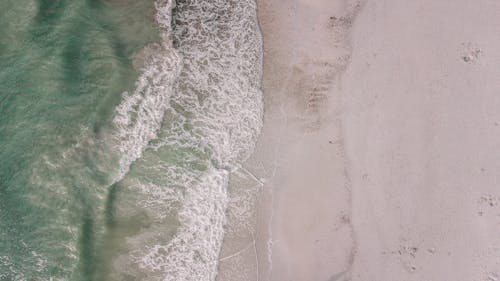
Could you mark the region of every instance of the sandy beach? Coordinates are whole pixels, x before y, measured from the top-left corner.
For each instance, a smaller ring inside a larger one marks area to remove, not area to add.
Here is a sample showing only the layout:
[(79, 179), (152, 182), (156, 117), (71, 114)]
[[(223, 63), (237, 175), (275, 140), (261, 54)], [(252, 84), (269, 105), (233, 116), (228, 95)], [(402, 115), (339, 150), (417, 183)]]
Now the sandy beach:
[[(266, 107), (263, 132), (255, 152), (244, 168), (254, 181), (258, 195), (255, 199), (255, 212), (249, 216), (257, 228), (249, 227), (244, 238), (228, 235), (224, 248), (242, 249), (240, 261), (246, 261), (246, 270), (238, 269), (240, 280), (315, 281), (361, 280), (366, 281), (436, 280), (491, 281), (500, 280), (500, 203), (498, 141), (500, 137), (500, 83), (498, 70), (500, 38), (498, 31), (500, 3), (493, 1), (405, 1), (387, 0), (362, 2), (342, 0), (331, 1), (325, 0), (267, 0), (258, 2), (259, 18), (264, 40), (264, 66), (263, 89)], [(220, 266), (223, 271), (233, 266), (225, 259)], [(219, 280), (234, 280), (227, 275), (219, 275)]]

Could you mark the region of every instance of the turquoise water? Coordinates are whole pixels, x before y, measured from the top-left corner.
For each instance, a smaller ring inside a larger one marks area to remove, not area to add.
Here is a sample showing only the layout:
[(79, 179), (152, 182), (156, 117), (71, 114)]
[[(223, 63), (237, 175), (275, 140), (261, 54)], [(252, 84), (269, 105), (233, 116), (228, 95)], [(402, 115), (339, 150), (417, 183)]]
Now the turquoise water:
[(0, 3), (0, 163), (0, 280), (11, 280), (23, 276), (32, 280), (45, 280), (50, 276), (74, 280), (88, 280), (94, 274), (98, 240), (95, 236), (103, 227), (103, 203), (106, 198), (107, 188), (116, 169), (113, 151), (105, 145), (103, 132), (108, 128), (115, 107), (120, 101), (122, 92), (133, 87), (138, 74), (132, 66), (133, 55), (147, 44), (158, 40), (158, 31), (152, 16), (154, 9), (152, 1), (45, 1), (5, 0)]
[(178, 1), (176, 6), (170, 1), (136, 0), (2, 0), (0, 8), (0, 280), (214, 280), (225, 220), (227, 177), (251, 152), (260, 128), (262, 109), (260, 92), (261, 46), (253, 1)]

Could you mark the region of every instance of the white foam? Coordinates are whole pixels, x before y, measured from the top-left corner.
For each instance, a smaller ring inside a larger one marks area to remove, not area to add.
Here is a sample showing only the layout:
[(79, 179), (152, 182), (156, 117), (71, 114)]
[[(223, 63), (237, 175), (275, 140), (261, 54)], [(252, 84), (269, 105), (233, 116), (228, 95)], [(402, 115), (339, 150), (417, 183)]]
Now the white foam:
[[(253, 0), (205, 1), (187, 1), (178, 3), (175, 28), (170, 27), (172, 2), (160, 0), (156, 4), (157, 14), (156, 18), (164, 33), (163, 52), (154, 55), (147, 65), (134, 93), (124, 95), (124, 100), (117, 109), (115, 120), (118, 141), (122, 157), (120, 161), (120, 178), (127, 173), (131, 164), (140, 158), (146, 148), (159, 151), (163, 148), (188, 150), (187, 157), (207, 157), (207, 167), (191, 170), (189, 165), (175, 167), (158, 165), (153, 170), (167, 174), (167, 178), (161, 186), (149, 179), (132, 184), (146, 197), (138, 203), (159, 225), (149, 227), (149, 233), (141, 233), (128, 240), (132, 259), (141, 270), (142, 280), (158, 280), (158, 276), (164, 281), (195, 280), (214, 280), (217, 273), (217, 263), (224, 233), (225, 213), (228, 202), (227, 189), (229, 173), (251, 154), (262, 125), (262, 99), (260, 90), (261, 68), (261, 40), (256, 19), (256, 7)], [(179, 226), (173, 238), (168, 240), (156, 238), (161, 234), (161, 222), (171, 210), (166, 207), (174, 202), (179, 205), (176, 213)], [(173, 51), (167, 40), (174, 40), (177, 50)], [(155, 138), (154, 144), (147, 145)]]
[(170, 13), (170, 9), (172, 0), (167, 1), (158, 1), (156, 4), (157, 11), (156, 18), (162, 28), (164, 40), (162, 44), (146, 55), (145, 63), (141, 70), (141, 75), (136, 83), (136, 87), (134, 92), (130, 94), (125, 92), (121, 103), (117, 107), (113, 122), (116, 127), (115, 136), (121, 156), (119, 165), (120, 169), (116, 180), (122, 179), (124, 175), (128, 173), (130, 165), (140, 157), (150, 141), (157, 137), (157, 133), (162, 123), (165, 112), (169, 106), (169, 99), (172, 94), (175, 81), (179, 73), (181, 60), (178, 54), (171, 45), (169, 37), (170, 30), (167, 27), (169, 23)]
[(178, 215), (180, 224), (175, 236), (167, 245), (155, 244), (147, 246), (145, 254), (136, 258), (142, 269), (148, 272), (161, 272), (164, 280), (214, 280), (216, 273), (217, 260), (222, 239), (223, 227), (225, 223), (225, 211), (227, 204), (226, 190), (228, 175), (227, 171), (219, 170), (211, 170), (198, 183), (189, 187), (185, 195), (182, 207)]

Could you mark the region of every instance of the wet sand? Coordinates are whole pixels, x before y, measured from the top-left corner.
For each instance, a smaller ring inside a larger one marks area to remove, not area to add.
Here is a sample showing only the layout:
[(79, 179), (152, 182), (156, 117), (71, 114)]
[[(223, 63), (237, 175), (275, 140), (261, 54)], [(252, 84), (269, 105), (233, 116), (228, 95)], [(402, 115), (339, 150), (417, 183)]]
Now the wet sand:
[(356, 2), (340, 1), (304, 1), (261, 1), (259, 6), (261, 27), (264, 35), (264, 72), (263, 89), (265, 97), (266, 112), (262, 137), (254, 157), (256, 162), (248, 168), (257, 168), (259, 163), (263, 163), (265, 170), (263, 177), (265, 181), (259, 216), (259, 241), (260, 280), (327, 280), (335, 276), (341, 278), (347, 274), (352, 263), (356, 248), (351, 219), (351, 185), (347, 171), (349, 163), (345, 155), (343, 132), (341, 98), (339, 90), (341, 75), (348, 63), (351, 51), (347, 35), (361, 6)]

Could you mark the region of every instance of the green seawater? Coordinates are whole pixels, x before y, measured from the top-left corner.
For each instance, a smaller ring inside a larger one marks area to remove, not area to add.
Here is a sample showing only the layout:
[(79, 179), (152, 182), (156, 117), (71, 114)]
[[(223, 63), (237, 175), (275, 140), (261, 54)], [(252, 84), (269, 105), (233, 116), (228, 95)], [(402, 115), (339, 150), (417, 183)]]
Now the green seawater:
[(159, 41), (158, 27), (154, 21), (154, 1), (149, 0), (1, 0), (0, 5), (0, 280), (106, 280), (106, 269), (113, 251), (113, 234), (105, 229), (112, 227), (113, 201), (117, 191), (113, 181), (118, 171), (118, 153), (108, 142), (113, 114), (125, 91), (133, 91), (139, 73), (132, 65), (133, 57), (146, 45)]

